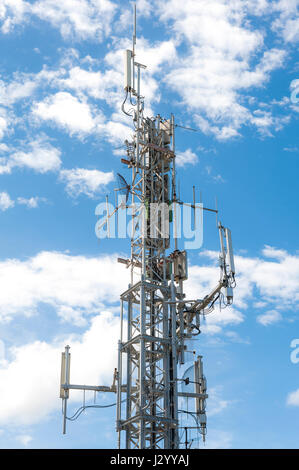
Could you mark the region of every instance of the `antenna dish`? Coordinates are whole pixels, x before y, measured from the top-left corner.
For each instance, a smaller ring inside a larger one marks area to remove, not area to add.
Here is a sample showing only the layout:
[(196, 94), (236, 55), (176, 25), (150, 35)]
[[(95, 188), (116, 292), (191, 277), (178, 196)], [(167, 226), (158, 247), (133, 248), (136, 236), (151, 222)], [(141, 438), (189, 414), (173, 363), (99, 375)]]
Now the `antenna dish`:
[(120, 187), (115, 190), (120, 192), (120, 194), (124, 195), (126, 199), (126, 203), (128, 200), (129, 194), (131, 190), (131, 186), (127, 183), (124, 177), (118, 173), (117, 174), (117, 178), (119, 186)]

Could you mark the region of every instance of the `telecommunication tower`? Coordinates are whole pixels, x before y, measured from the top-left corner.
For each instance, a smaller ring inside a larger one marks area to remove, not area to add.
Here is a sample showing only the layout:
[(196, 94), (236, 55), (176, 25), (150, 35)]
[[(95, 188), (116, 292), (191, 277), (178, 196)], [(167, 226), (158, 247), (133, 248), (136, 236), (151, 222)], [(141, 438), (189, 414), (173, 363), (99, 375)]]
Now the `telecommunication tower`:
[[(70, 353), (67, 345), (62, 356), (60, 397), (63, 401), (63, 432), (66, 433), (67, 403), (70, 389), (113, 393), (117, 394), (116, 411), (116, 429), (118, 433), (118, 447), (145, 449), (177, 449), (185, 444), (180, 442), (179, 414), (188, 411), (180, 409), (181, 399), (194, 400), (193, 412), (194, 424), (191, 428), (197, 430), (205, 441), (206, 429), (206, 413), (207, 385), (203, 370), (202, 355), (197, 356), (188, 376), (178, 377), (178, 368), (185, 363), (186, 341), (200, 333), (200, 317), (211, 310), (219, 297), (226, 298), (226, 305), (232, 304), (235, 270), (230, 230), (218, 223), (220, 242), (220, 278), (215, 288), (202, 299), (187, 300), (182, 284), (188, 279), (188, 268), (187, 251), (178, 249), (177, 236), (177, 207), (184, 205), (178, 196), (176, 186), (175, 123), (174, 116), (165, 119), (159, 115), (153, 118), (144, 117), (144, 98), (140, 92), (141, 72), (146, 66), (136, 61), (135, 47), (136, 41), (136, 5), (134, 11), (133, 50), (125, 50), (125, 99), (122, 105), (123, 112), (132, 117), (135, 130), (133, 141), (126, 141), (127, 158), (120, 161), (132, 171), (130, 184), (119, 174), (120, 191), (124, 196), (121, 203), (98, 228), (109, 224), (109, 219), (116, 211), (130, 207), (132, 212), (131, 253), (128, 259), (118, 258), (119, 262), (125, 264), (131, 271), (130, 283), (127, 290), (120, 295), (120, 339), (118, 345), (118, 365), (114, 372), (112, 386), (97, 386), (75, 385), (70, 383)], [(207, 209), (193, 200), (192, 208), (195, 216), (206, 210), (218, 213), (217, 209)], [(126, 110), (126, 103), (130, 99), (130, 109)], [(169, 225), (173, 225), (172, 235)], [(188, 442), (187, 436), (185, 442), (187, 448)]]

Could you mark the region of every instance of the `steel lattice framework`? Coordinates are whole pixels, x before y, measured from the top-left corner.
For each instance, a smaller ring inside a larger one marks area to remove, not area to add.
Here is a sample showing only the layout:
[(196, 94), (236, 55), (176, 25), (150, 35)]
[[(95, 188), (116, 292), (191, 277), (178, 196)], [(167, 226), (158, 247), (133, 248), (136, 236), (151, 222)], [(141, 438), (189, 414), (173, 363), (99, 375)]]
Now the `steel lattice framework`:
[[(121, 338), (119, 347), (117, 425), (119, 433), (125, 429), (127, 448), (174, 448), (178, 446), (177, 428), (178, 422), (177, 389), (177, 353), (176, 318), (176, 301), (174, 279), (169, 283), (167, 277), (166, 251), (169, 246), (169, 237), (167, 227), (169, 223), (169, 207), (176, 190), (168, 183), (174, 180), (175, 171), (174, 136), (174, 119), (163, 122), (159, 115), (156, 119), (143, 118), (141, 97), (137, 93), (137, 121), (135, 139), (136, 156), (131, 160), (132, 172), (132, 205), (137, 198), (140, 205), (133, 213), (132, 224), (131, 257), (128, 264), (131, 268), (131, 284), (128, 290), (121, 295), (121, 324), (126, 317), (127, 333), (124, 337), (124, 327), (121, 327)], [(123, 355), (126, 355), (126, 397), (125, 418), (122, 420), (122, 388), (123, 380), (122, 371)], [(138, 267), (141, 272), (140, 280), (135, 282), (134, 270)], [(173, 141), (172, 150), (168, 147), (170, 135)], [(136, 225), (142, 228), (136, 235)]]
[[(144, 117), (144, 100), (140, 92), (141, 71), (145, 66), (137, 62), (135, 56), (136, 30), (136, 10), (132, 52), (128, 49), (125, 54), (125, 84), (126, 98), (121, 109), (133, 119), (135, 129), (133, 141), (126, 141), (127, 159), (121, 160), (131, 171), (131, 180), (129, 184), (119, 175), (122, 184), (123, 202), (107, 218), (102, 225), (108, 225), (110, 217), (121, 208), (130, 208), (132, 213), (131, 236), (131, 253), (129, 259), (118, 259), (131, 270), (129, 289), (121, 294), (120, 335), (118, 346), (118, 367), (115, 371), (112, 387), (74, 385), (70, 383), (70, 357), (68, 345), (62, 357), (61, 382), (60, 394), (64, 404), (64, 433), (66, 428), (66, 408), (70, 389), (90, 390), (117, 393), (117, 412), (116, 429), (118, 433), (118, 448), (122, 447), (122, 436), (124, 431), (126, 448), (176, 449), (180, 447), (179, 437), (178, 400), (182, 397), (194, 400), (194, 411), (195, 427), (205, 438), (206, 430), (205, 400), (208, 396), (206, 392), (206, 380), (203, 373), (202, 356), (197, 356), (192, 369), (192, 377), (178, 377), (178, 366), (185, 363), (186, 340), (199, 333), (200, 317), (212, 309), (216, 300), (225, 296), (228, 304), (232, 303), (235, 271), (230, 231), (219, 223), (220, 247), (220, 279), (214, 289), (202, 299), (186, 300), (182, 284), (187, 278), (187, 253), (177, 248), (177, 206), (185, 204), (177, 198), (176, 189), (175, 123), (173, 114), (167, 120), (158, 115), (154, 118)], [(193, 384), (192, 391), (177, 390), (180, 382)], [(130, 98), (131, 110), (126, 111), (126, 102)], [(192, 206), (195, 214), (197, 207), (194, 201)], [(171, 233), (170, 226), (173, 221), (173, 229)]]

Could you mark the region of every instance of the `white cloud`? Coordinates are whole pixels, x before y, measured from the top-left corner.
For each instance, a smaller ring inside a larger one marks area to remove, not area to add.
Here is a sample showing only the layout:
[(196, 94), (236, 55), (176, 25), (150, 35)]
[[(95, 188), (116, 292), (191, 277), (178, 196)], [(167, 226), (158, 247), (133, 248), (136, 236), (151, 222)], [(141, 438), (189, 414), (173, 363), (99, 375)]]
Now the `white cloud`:
[(104, 136), (110, 143), (112, 145), (119, 145), (124, 143), (124, 140), (128, 139), (130, 141), (132, 138), (132, 132), (133, 134), (132, 128), (123, 122), (123, 118), (118, 114), (114, 113), (111, 117), (111, 119), (103, 124), (99, 124), (97, 128), (100, 134)]
[(14, 205), (14, 201), (12, 200), (7, 192), (1, 192), (0, 195), (0, 209), (1, 211), (5, 211), (8, 209), (13, 207)]
[(279, 259), (283, 260), (287, 255), (287, 251), (286, 250), (278, 249), (274, 247), (268, 246), (270, 245), (265, 245), (265, 246), (262, 251), (262, 253), (265, 257), (270, 258)]
[(229, 53), (234, 56), (242, 56), (256, 50), (263, 40), (261, 33), (257, 32), (245, 27), (242, 23), (244, 13), (242, 4), (237, 2), (224, 2), (220, 0), (213, 0), (208, 2), (202, 1), (194, 2), (190, 0), (183, 2), (176, 0), (172, 0), (168, 2), (160, 5), (161, 18), (167, 21), (172, 18), (174, 28), (178, 33), (184, 35), (190, 43), (197, 44), (204, 44), (212, 48)]
[(295, 406), (299, 406), (299, 389), (298, 389), (294, 391), (289, 393), (287, 397), (287, 405)]
[(262, 73), (262, 77), (260, 77), (266, 79), (265, 75), (266, 73), (281, 67), (284, 65), (285, 59), (287, 54), (285, 50), (275, 48), (265, 51), (257, 67), (257, 72), (261, 72)]
[(17, 199), (18, 204), (27, 206), (29, 208), (37, 208), (39, 204), (40, 201), (45, 201), (45, 198), (41, 198), (37, 196), (34, 196), (29, 198), (19, 197)]
[(183, 167), (187, 164), (195, 165), (198, 161), (198, 157), (197, 156), (191, 149), (188, 149), (183, 152), (177, 152), (176, 157), (176, 162), (177, 166), (182, 167)]
[(4, 34), (8, 33), (13, 29), (16, 24), (19, 24), (26, 20), (26, 13), (31, 5), (25, 1), (21, 0), (2, 0), (0, 7), (0, 20), (2, 23), (1, 30)]
[(55, 0), (37, 0), (32, 2), (28, 2), (23, 0), (2, 0), (2, 4), (0, 7), (0, 21), (2, 21), (2, 33), (6, 34), (11, 32), (15, 26), (26, 22), (27, 18), (36, 17), (48, 22), (54, 27), (59, 29), (64, 38), (72, 38), (77, 40), (88, 39), (93, 39), (100, 42), (111, 31), (111, 23), (117, 6), (109, 0), (67, 0), (63, 3), (59, 3)]
[(95, 98), (99, 98), (104, 99), (107, 95), (107, 90), (115, 85), (111, 72), (109, 70), (105, 75), (98, 71), (85, 70), (77, 66), (70, 69), (69, 72), (68, 78), (60, 79), (58, 82), (59, 86), (72, 89), (78, 92), (85, 92), (91, 96)]
[(66, 183), (66, 189), (68, 193), (72, 196), (77, 196), (81, 194), (85, 194), (90, 197), (92, 197), (97, 193), (103, 190), (104, 187), (114, 179), (113, 172), (104, 172), (97, 170), (90, 170), (82, 168), (77, 168), (69, 170), (60, 170), (60, 180)]
[(10, 83), (6, 84), (4, 81), (0, 80), (0, 102), (2, 105), (9, 106), (16, 102), (20, 100), (28, 97), (32, 95), (38, 84), (38, 80), (29, 79), (24, 77), (20, 77), (19, 80), (15, 79)]
[(299, 79), (295, 79), (291, 81), (290, 86), (291, 99), (291, 103), (293, 103), (292, 108), (294, 110), (298, 112), (299, 112), (299, 104), (298, 106), (299, 100)]
[(59, 3), (55, 0), (41, 0), (35, 2), (32, 6), (32, 13), (36, 15), (40, 18), (51, 23), (53, 27), (58, 27), (63, 37), (74, 37), (78, 39), (94, 39), (100, 42), (111, 31), (111, 23), (116, 7), (114, 3), (108, 0), (67, 0), (63, 3)]
[(1, 192), (0, 195), (0, 209), (1, 211), (5, 211), (10, 208), (14, 207), (16, 202), (21, 205), (25, 205), (29, 208), (37, 208), (40, 201), (47, 201), (45, 200), (47, 199), (38, 197), (39, 196), (28, 198), (18, 197), (15, 203), (14, 199), (13, 201), (7, 192)]
[(278, 311), (274, 310), (270, 310), (265, 313), (258, 316), (257, 317), (257, 322), (265, 326), (271, 325), (280, 321), (282, 318), (281, 314)]
[[(71, 380), (76, 383), (112, 385), (113, 371), (117, 364), (117, 342), (119, 335), (119, 317), (107, 312), (103, 312), (92, 319), (91, 325), (80, 339), (73, 337), (67, 337), (62, 341), (50, 343), (38, 341), (21, 346), (12, 348), (9, 352), (12, 358), (5, 367), (0, 369), (0, 401), (6, 405), (0, 408), (0, 423), (7, 425), (29, 425), (43, 421), (53, 410), (57, 413), (61, 406), (59, 398), (60, 367), (61, 353), (67, 343), (71, 346), (72, 361), (71, 370)], [(82, 399), (81, 393), (71, 392), (69, 403), (76, 403)], [(95, 355), (99, 357), (98, 361), (89, 360)], [(22, 393), (20, 393), (20, 382), (22, 386)]]
[(273, 5), (273, 10), (277, 12), (279, 15), (273, 23), (272, 29), (280, 34), (283, 38), (286, 43), (290, 43), (299, 41), (299, 23), (298, 0), (280, 0)]
[(230, 402), (228, 400), (224, 400), (221, 396), (222, 391), (222, 387), (218, 386), (219, 387), (214, 387), (209, 389), (209, 398), (207, 406), (207, 413), (209, 417), (213, 416), (220, 413), (225, 410), (229, 406)]
[[(257, 300), (254, 290), (258, 293), (260, 302), (264, 302), (263, 306), (268, 308), (268, 310), (275, 310), (275, 303), (281, 308), (286, 308), (291, 307), (296, 310), (299, 298), (299, 255), (293, 255), (283, 250), (267, 246), (263, 250), (264, 256), (271, 256), (274, 260), (259, 258), (252, 258), (244, 256), (235, 256), (237, 288), (234, 291), (234, 304), (237, 309), (246, 309), (251, 300)], [(192, 289), (190, 293), (193, 297), (191, 298), (197, 298), (205, 292), (210, 290), (214, 287), (215, 281), (219, 273), (219, 268), (211, 266), (197, 266), (189, 268), (194, 280), (191, 284)], [(216, 262), (219, 253), (206, 251), (204, 254)], [(234, 313), (230, 313), (231, 309), (226, 309), (218, 315), (220, 315), (227, 311), (229, 315)]]
[(252, 87), (261, 87), (269, 80), (271, 72), (275, 69), (283, 67), (287, 54), (285, 50), (277, 48), (265, 49), (264, 40), (264, 31), (252, 27), (247, 15), (258, 15), (267, 11), (266, 4), (269, 8), (268, 2), (224, 2), (220, 0), (213, 0), (209, 2), (188, 0), (184, 2), (177, 0), (172, 0), (158, 5), (158, 11), (162, 20), (172, 27), (176, 33), (175, 38), (184, 46), (184, 52), (180, 54), (175, 64), (166, 75), (165, 82), (178, 93), (191, 112), (195, 113), (195, 120), (204, 133), (212, 133), (220, 140), (226, 140), (239, 135), (239, 129), (244, 125), (251, 123), (264, 128), (265, 124), (257, 119), (252, 120), (252, 116), (250, 108), (246, 103), (250, 96), (244, 97), (244, 91), (249, 92)]
[(40, 119), (53, 122), (57, 125), (67, 129), (70, 133), (87, 134), (93, 131), (96, 121), (93, 116), (90, 107), (87, 103), (80, 100), (67, 92), (59, 92), (54, 95), (47, 97), (44, 101), (37, 103), (33, 106), (33, 114)]
[[(113, 368), (116, 364), (116, 345), (119, 334), (119, 317), (107, 312), (97, 313), (103, 309), (103, 303), (112, 305), (118, 301), (120, 292), (126, 289), (128, 282), (128, 271), (121, 268), (116, 262), (116, 256), (105, 256), (94, 258), (51, 252), (42, 252), (33, 257), (23, 261), (12, 259), (0, 262), (0, 280), (2, 288), (0, 292), (0, 312), (3, 319), (18, 313), (23, 314), (36, 310), (40, 302), (45, 303), (54, 307), (59, 318), (82, 327), (91, 313), (96, 315), (82, 338), (74, 337), (48, 343), (39, 341), (11, 349), (6, 355), (10, 359), (5, 361), (0, 371), (0, 400), (7, 405), (0, 408), (0, 423), (28, 425), (44, 419), (50, 413), (58, 408), (59, 369), (60, 353), (64, 344), (70, 342), (73, 354), (71, 376), (73, 381), (79, 383), (96, 383), (111, 384)], [(252, 289), (257, 289), (261, 298), (266, 302), (264, 306), (274, 299), (282, 306), (290, 300), (294, 303), (298, 302), (299, 257), (267, 246), (264, 254), (275, 258), (273, 262), (265, 259), (236, 256), (237, 274), (236, 307), (214, 312), (207, 316), (207, 332), (218, 333), (225, 327), (244, 321), (244, 316), (237, 308), (246, 308), (249, 301), (257, 298)], [(218, 268), (213, 265), (207, 266), (190, 266), (189, 279), (186, 283), (187, 298), (198, 298), (207, 294), (216, 283), (219, 273)], [(216, 390), (211, 410), (215, 414), (225, 410), (229, 404)], [(288, 403), (297, 405), (299, 393), (294, 391), (288, 398)], [(90, 355), (96, 352), (97, 357), (105, 357), (106, 361), (89, 361)], [(217, 252), (205, 252), (213, 262), (217, 259)], [(23, 383), (22, 395), (18, 390), (17, 383)], [(218, 445), (228, 446), (229, 442), (225, 438), (222, 444), (214, 442)], [(78, 395), (71, 393), (74, 402), (79, 399)], [(15, 284), (18, 284), (18, 296), (15, 295)]]
[(253, 124), (257, 127), (260, 134), (267, 136), (273, 136), (272, 129), (276, 131), (281, 130), (284, 126), (286, 124), (290, 121), (290, 116), (275, 116), (271, 113), (273, 112), (258, 109), (258, 110), (253, 111), (250, 121)]
[(31, 149), (28, 151), (18, 150), (11, 154), (9, 158), (3, 160), (0, 170), (10, 172), (13, 167), (22, 167), (29, 168), (39, 173), (45, 173), (49, 171), (56, 171), (60, 168), (61, 162), (60, 158), (61, 154), (60, 150), (51, 145), (44, 136), (40, 136), (33, 141), (25, 143), (27, 148)]
[[(41, 302), (54, 307), (58, 311), (61, 318), (70, 318), (70, 310), (62, 308), (67, 307), (82, 312), (82, 317), (98, 310), (106, 303), (110, 304), (118, 301), (120, 291), (128, 286), (127, 270), (120, 269), (115, 256), (106, 256), (95, 258), (90, 258), (82, 256), (73, 256), (61, 253), (51, 252), (42, 252), (24, 261), (10, 259), (0, 262), (0, 280), (2, 287), (0, 294), (0, 320), (10, 320), (14, 314), (32, 314)], [(15, 295), (15, 285), (18, 285), (18, 296)]]
[(8, 128), (9, 123), (9, 119), (6, 112), (3, 108), (0, 108), (0, 139), (2, 139)]

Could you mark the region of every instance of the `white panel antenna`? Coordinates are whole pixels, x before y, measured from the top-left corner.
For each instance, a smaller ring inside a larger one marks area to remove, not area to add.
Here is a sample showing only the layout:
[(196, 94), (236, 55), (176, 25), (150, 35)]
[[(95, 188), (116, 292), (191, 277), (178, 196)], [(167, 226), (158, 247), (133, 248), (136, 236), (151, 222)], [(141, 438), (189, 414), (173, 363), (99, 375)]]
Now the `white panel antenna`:
[(133, 54), (131, 50), (126, 50), (125, 53), (125, 59), (124, 63), (125, 67), (124, 80), (124, 88), (127, 92), (131, 91), (132, 87), (132, 60)]
[(71, 356), (69, 352), (70, 347), (67, 345), (65, 348), (65, 352), (62, 353), (61, 364), (61, 370), (60, 393), (60, 397), (63, 401), (63, 434), (66, 434), (66, 429), (67, 409), (67, 400), (69, 397), (69, 389), (68, 387), (70, 383), (70, 362)]
[(228, 263), (230, 267), (230, 272), (235, 275), (235, 271), (234, 258), (232, 244), (231, 234), (231, 230), (227, 228), (225, 230), (226, 239), (227, 251), (227, 255)]

